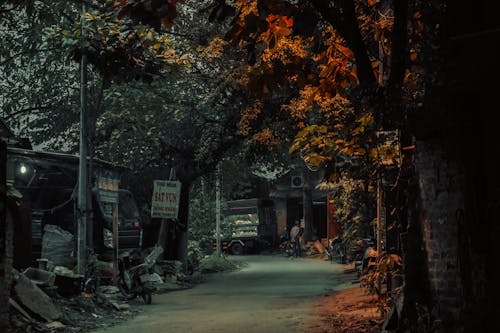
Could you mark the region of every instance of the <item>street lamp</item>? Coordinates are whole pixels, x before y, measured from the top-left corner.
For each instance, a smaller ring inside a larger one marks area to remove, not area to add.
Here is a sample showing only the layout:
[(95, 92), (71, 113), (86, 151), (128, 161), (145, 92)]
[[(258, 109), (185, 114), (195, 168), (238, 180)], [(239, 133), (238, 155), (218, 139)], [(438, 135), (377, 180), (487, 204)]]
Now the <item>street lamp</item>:
[(19, 172), (24, 175), (25, 174), (28, 172), (28, 168), (25, 166), (27, 165), (21, 164), (20, 169), (19, 167)]

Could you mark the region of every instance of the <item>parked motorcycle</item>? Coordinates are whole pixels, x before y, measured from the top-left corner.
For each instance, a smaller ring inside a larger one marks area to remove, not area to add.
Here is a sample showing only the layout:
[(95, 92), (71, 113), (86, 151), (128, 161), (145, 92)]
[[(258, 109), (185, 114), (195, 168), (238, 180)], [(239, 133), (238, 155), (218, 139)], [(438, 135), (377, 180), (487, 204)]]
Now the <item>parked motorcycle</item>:
[(288, 240), (284, 240), (280, 245), (280, 250), (283, 255), (287, 257), (293, 256), (294, 254), (294, 247), (292, 242)]
[(330, 241), (329, 245), (326, 249), (328, 255), (331, 263), (336, 262), (342, 264), (346, 263), (346, 248), (344, 242), (344, 240), (342, 236), (337, 236)]
[(362, 244), (357, 247), (354, 253), (354, 262), (355, 268), (359, 278), (366, 273), (369, 267), (371, 268), (376, 262), (378, 256), (376, 251), (374, 248), (376, 243), (371, 239), (363, 239)]
[(119, 289), (126, 299), (130, 300), (135, 298), (141, 296), (145, 304), (151, 304), (152, 300), (152, 294), (155, 290), (154, 281), (150, 272), (150, 270), (163, 250), (162, 246), (156, 246), (153, 250), (144, 260), (144, 262), (140, 262), (140, 257), (131, 255), (130, 251), (123, 253), (118, 259), (118, 270), (119, 268), (118, 285)]

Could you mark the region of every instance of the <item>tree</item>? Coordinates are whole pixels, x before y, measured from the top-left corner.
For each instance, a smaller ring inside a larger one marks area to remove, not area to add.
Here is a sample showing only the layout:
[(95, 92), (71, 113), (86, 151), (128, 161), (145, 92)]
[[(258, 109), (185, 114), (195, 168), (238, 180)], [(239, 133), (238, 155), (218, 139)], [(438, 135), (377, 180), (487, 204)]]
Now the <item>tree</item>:
[[(187, 79), (182, 77), (171, 78), (169, 83), (162, 81), (154, 82), (145, 87), (143, 83), (136, 82), (114, 87), (106, 92), (105, 112), (99, 120), (97, 129), (99, 145), (97, 149), (99, 156), (129, 166), (138, 173), (142, 173), (144, 170), (174, 168), (178, 179), (182, 182), (177, 238), (178, 246), (175, 252), (182, 260), (186, 260), (189, 202), (189, 195), (192, 184), (200, 177), (212, 173), (225, 152), (239, 142), (237, 131), (238, 118), (228, 105), (224, 113), (220, 106), (214, 106), (205, 101), (207, 95), (202, 92), (206, 87), (191, 76)], [(150, 201), (150, 192), (145, 200)]]
[[(477, 15), (470, 19), (466, 9), (450, 1), (373, 1), (349, 0), (327, 1), (235, 1), (237, 12), (227, 37), (235, 45), (248, 51), (248, 70), (239, 82), (248, 97), (254, 100), (243, 116), (242, 127), (249, 137), (267, 144), (277, 144), (281, 139), (297, 133), (292, 151), (298, 151), (311, 165), (322, 165), (332, 176), (344, 171), (357, 178), (369, 176), (380, 169), (380, 154), (377, 150), (376, 131), (400, 129), (406, 160), (400, 172), (408, 177), (397, 179), (399, 225), (406, 235), (405, 242), (406, 278), (404, 311), (400, 314), (400, 324), (417, 325), (417, 304), (425, 303), (434, 308), (432, 320), (443, 321), (449, 327), (460, 326), (460, 293), (447, 288), (446, 280), (460, 279), (472, 267), (479, 268), (483, 277), (486, 273), (484, 265), (470, 259), (484, 250), (470, 248), (469, 256), (464, 257), (460, 268), (450, 261), (453, 272), (444, 278), (437, 268), (419, 276), (420, 262), (432, 266), (432, 258), (418, 252), (425, 240), (427, 251), (443, 251), (418, 229), (422, 224), (432, 229), (431, 221), (438, 219), (450, 220), (449, 231), (454, 234), (466, 225), (472, 230), (476, 224), (471, 217), (454, 218), (453, 214), (467, 206), (498, 236), (498, 230), (485, 220), (472, 202), (463, 201), (465, 184), (477, 189), (485, 189), (470, 176), (482, 168), (467, 159), (466, 147), (473, 148), (459, 133), (465, 128), (480, 137), (475, 142), (488, 145), (487, 134), (465, 125), (471, 117), (464, 116), (465, 107), (456, 103), (453, 99), (463, 100), (470, 108), (474, 104), (466, 88), (468, 78), (479, 87), (473, 91), (488, 101), (493, 88), (482, 81), (488, 70), (498, 74), (498, 67), (492, 59), (492, 54), (484, 50), (496, 40), (498, 25), (491, 16), (497, 5), (482, 3), (469, 9)], [(426, 195), (436, 176), (442, 179), (444, 165), (448, 166), (446, 181), (453, 185), (439, 191), (434, 202)], [(477, 286), (470, 275), (465, 280), (472, 307), (480, 313), (482, 308), (471, 296)], [(455, 74), (468, 57), (474, 60), (474, 70), (459, 78)], [(459, 239), (451, 237), (449, 250), (459, 255)], [(453, 311), (439, 313), (438, 305), (441, 301), (448, 302)], [(441, 167), (437, 173), (426, 158), (426, 154)], [(429, 294), (424, 293), (426, 280), (432, 280)], [(489, 204), (497, 200), (489, 188)], [(412, 155), (415, 141), (425, 154), (418, 150)], [(481, 122), (475, 121), (479, 128), (491, 128)], [(453, 50), (458, 50), (468, 56), (460, 57)], [(442, 292), (450, 294), (450, 299), (443, 299)], [(478, 47), (479, 52), (464, 52)], [(487, 177), (498, 179), (492, 172)]]
[[(375, 133), (385, 123), (394, 125), (398, 121), (373, 112), (375, 107), (385, 108), (391, 99), (388, 92), (393, 86), (402, 85), (394, 74), (390, 75), (385, 69), (388, 79), (378, 82), (376, 76), (383, 78), (379, 65), (382, 61), (379, 46), (387, 53), (391, 47), (390, 38), (392, 23), (388, 18), (392, 12), (385, 2), (340, 1), (330, 8), (326, 2), (302, 1), (295, 3), (286, 1), (250, 2), (236, 2), (239, 11), (227, 36), (232, 43), (244, 47), (249, 53), (249, 65), (245, 74), (239, 83), (250, 98), (255, 100), (243, 117), (243, 129), (258, 128), (253, 137), (270, 142), (283, 136), (284, 128), (289, 132), (290, 126), (278, 126), (284, 124), (291, 125), (297, 135), (291, 151), (299, 151), (308, 163), (328, 169), (330, 175), (335, 175), (335, 162), (362, 164), (365, 168), (378, 162)], [(397, 70), (393, 63), (392, 72)], [(365, 175), (371, 170), (364, 170)]]
[[(186, 234), (190, 184), (201, 175), (212, 171), (223, 152), (239, 140), (233, 126), (237, 121), (237, 104), (230, 105), (231, 87), (221, 83), (224, 69), (231, 68), (228, 63), (213, 56), (221, 46), (216, 41), (206, 46), (207, 35), (214, 35), (219, 26), (214, 24), (212, 29), (192, 28), (196, 13), (203, 9), (204, 1), (190, 1), (178, 14), (173, 0), (165, 6), (155, 7), (158, 3), (128, 1), (124, 2), (93, 1), (88, 3), (88, 12), (84, 13), (86, 37), (82, 39), (82, 29), (79, 17), (79, 7), (57, 1), (52, 6), (40, 4), (35, 15), (27, 11), (34, 6), (14, 6), (12, 20), (20, 12), (26, 16), (26, 25), (41, 19), (35, 38), (24, 36), (34, 40), (36, 47), (57, 50), (57, 57), (35, 67), (39, 70), (31, 75), (37, 80), (58, 79), (55, 74), (46, 70), (57, 65), (62, 75), (71, 69), (73, 76), (65, 76), (64, 82), (75, 88), (77, 84), (76, 67), (72, 61), (78, 61), (84, 52), (89, 60), (95, 91), (89, 98), (92, 105), (89, 124), (91, 144), (96, 147), (96, 155), (132, 166), (134, 170), (157, 168), (174, 167), (183, 183), (181, 217), (182, 235)], [(53, 93), (70, 102), (71, 113), (64, 113), (59, 107), (36, 118), (37, 125), (42, 122), (57, 124), (53, 118), (62, 118), (71, 130), (56, 131), (53, 127), (47, 127), (36, 136), (31, 128), (20, 126), (20, 130), (28, 133), (36, 143), (73, 152), (77, 143), (78, 106), (77, 89), (70, 89), (71, 99), (56, 89), (52, 89)], [(24, 40), (16, 39), (17, 25), (13, 25), (9, 31), (16, 46), (22, 49)], [(172, 19), (178, 16), (179, 31), (171, 31)], [(6, 105), (12, 117), (19, 112)], [(12, 50), (8, 55), (9, 59), (17, 59)], [(37, 98), (48, 95), (40, 89)], [(162, 14), (158, 18), (154, 10), (160, 10)], [(60, 64), (61, 56), (69, 61)], [(16, 71), (19, 76), (25, 75), (24, 71)], [(17, 60), (13, 60), (12, 68), (16, 68)], [(115, 153), (125, 151), (121, 157)], [(49, 19), (44, 16), (46, 12), (50, 13)], [(20, 91), (27, 86), (22, 83)]]
[[(228, 74), (235, 75), (235, 69), (241, 62), (229, 52), (228, 56), (218, 57), (226, 43), (220, 38), (213, 38), (222, 29), (219, 25), (212, 25), (203, 29), (194, 23), (198, 19), (201, 12), (206, 12), (203, 1), (188, 1), (176, 15), (176, 32), (163, 31), (164, 26), (154, 26), (155, 31), (165, 33), (171, 36), (171, 46), (175, 48), (188, 65), (180, 71), (153, 77), (153, 81), (143, 84), (139, 82), (131, 81), (127, 85), (110, 87), (106, 93), (105, 112), (99, 120), (97, 142), (103, 142), (98, 149), (100, 155), (132, 166), (136, 171), (147, 167), (171, 167), (175, 169), (177, 178), (182, 182), (181, 197), (181, 205), (179, 213), (178, 248), (175, 253), (185, 261), (188, 229), (189, 195), (191, 185), (201, 176), (211, 173), (227, 151), (240, 143), (241, 137), (237, 127), (244, 98), (236, 96), (233, 86), (225, 80)], [(120, 13), (127, 15), (132, 13), (125, 9)], [(142, 18), (133, 16), (131, 21), (142, 20)], [(118, 158), (116, 152), (127, 151)], [(214, 39), (209, 44), (205, 43), (210, 38)]]

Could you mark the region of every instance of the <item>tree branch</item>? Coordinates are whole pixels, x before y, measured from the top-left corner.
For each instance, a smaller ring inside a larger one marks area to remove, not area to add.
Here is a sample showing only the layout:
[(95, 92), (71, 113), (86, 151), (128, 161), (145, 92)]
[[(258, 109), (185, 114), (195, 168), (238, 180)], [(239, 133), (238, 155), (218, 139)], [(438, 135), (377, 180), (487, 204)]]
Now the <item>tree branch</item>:
[(399, 0), (394, 2), (394, 21), (392, 34), (391, 59), (390, 75), (388, 82), (388, 87), (389, 107), (387, 110), (387, 115), (383, 120), (383, 125), (385, 129), (397, 128), (401, 127), (403, 112), (401, 100), (402, 94), (402, 88), (405, 72), (407, 65), (408, 52), (407, 48), (408, 44), (408, 33), (407, 29), (408, 13), (408, 0)]
[(40, 111), (52, 108), (52, 105), (47, 105), (45, 106), (35, 106), (22, 109), (9, 114), (4, 116), (3, 118), (6, 120), (10, 119), (14, 117), (19, 114), (26, 113), (24, 112)]
[(19, 56), (26, 54), (30, 54), (36, 52), (45, 52), (50, 51), (57, 50), (57, 48), (50, 48), (46, 49), (32, 49), (21, 51), (11, 56), (5, 60), (1, 62), (0, 61), (0, 66), (4, 66), (6, 64)]
[(408, 0), (399, 0), (394, 2), (394, 20), (392, 36), (391, 63), (390, 75), (389, 80), (389, 84), (395, 86), (402, 85), (405, 71), (408, 52), (407, 53), (408, 35), (407, 29), (408, 11)]
[(353, 0), (339, 0), (334, 2), (330, 1), (316, 0), (311, 0), (311, 3), (327, 22), (331, 24), (339, 33), (346, 42), (348, 47), (353, 51), (356, 60), (357, 70), (357, 75), (360, 81), (361, 87), (371, 87), (377, 84), (376, 78), (372, 68), (367, 49), (362, 37), (359, 27), (355, 10), (355, 5)]

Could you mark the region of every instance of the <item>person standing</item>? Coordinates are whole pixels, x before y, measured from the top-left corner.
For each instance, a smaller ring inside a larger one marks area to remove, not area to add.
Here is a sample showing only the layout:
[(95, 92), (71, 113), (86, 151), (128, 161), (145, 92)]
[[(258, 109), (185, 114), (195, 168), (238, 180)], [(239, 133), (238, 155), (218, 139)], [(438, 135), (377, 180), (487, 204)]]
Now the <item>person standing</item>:
[(290, 233), (290, 241), (292, 242), (293, 246), (293, 253), (294, 257), (300, 257), (301, 255), (301, 245), (300, 238), (303, 232), (303, 228), (300, 227), (300, 223), (299, 221), (295, 221), (294, 226), (291, 228)]

